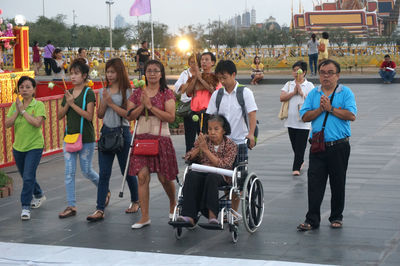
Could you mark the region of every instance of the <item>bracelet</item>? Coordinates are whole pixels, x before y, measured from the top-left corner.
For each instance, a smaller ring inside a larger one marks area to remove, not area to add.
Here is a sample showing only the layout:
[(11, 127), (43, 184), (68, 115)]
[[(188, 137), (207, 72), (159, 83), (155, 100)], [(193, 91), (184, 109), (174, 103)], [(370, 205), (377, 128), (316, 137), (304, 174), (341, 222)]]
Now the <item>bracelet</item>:
[(334, 107), (332, 106), (329, 112), (329, 113), (333, 113)]
[(22, 112), (21, 110), (21, 115), (25, 115), (23, 114), (27, 111), (25, 110), (23, 110)]

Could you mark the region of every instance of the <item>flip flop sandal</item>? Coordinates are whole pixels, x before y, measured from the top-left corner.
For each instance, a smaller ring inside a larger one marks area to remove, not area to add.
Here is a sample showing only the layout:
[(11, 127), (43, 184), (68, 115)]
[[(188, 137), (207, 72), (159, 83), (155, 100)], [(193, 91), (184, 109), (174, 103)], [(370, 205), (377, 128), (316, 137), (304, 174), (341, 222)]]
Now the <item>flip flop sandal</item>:
[(335, 221), (332, 221), (330, 226), (332, 226), (330, 227), (334, 229), (338, 229), (342, 228), (343, 224), (343, 221), (338, 220), (334, 220)]
[[(131, 202), (129, 206), (125, 211), (125, 213), (137, 213), (139, 211), (140, 207), (139, 202)], [(137, 206), (137, 209), (135, 209), (135, 206)]]
[(318, 228), (316, 227), (314, 227), (310, 224), (305, 222), (297, 226), (297, 230), (303, 232), (313, 230)]

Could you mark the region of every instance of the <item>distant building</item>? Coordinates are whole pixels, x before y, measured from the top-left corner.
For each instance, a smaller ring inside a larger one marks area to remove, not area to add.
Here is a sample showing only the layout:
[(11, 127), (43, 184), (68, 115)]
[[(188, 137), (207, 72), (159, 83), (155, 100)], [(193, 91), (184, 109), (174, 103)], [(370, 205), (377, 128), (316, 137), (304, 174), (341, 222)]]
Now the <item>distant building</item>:
[(277, 23), (275, 18), (271, 16), (267, 19), (266, 18), (265, 25), (266, 29), (271, 31), (274, 30), (280, 30), (281, 28), (279, 24)]
[(242, 25), (240, 26), (245, 27), (250, 27), (251, 17), (251, 15), (249, 11), (245, 11), (242, 15)]
[(250, 24), (252, 25), (256, 25), (256, 10), (253, 8), (252, 7), (251, 13), (251, 17)]
[(126, 22), (123, 16), (119, 14), (115, 17), (114, 22), (114, 26), (116, 29), (120, 28), (124, 28), (126, 26)]

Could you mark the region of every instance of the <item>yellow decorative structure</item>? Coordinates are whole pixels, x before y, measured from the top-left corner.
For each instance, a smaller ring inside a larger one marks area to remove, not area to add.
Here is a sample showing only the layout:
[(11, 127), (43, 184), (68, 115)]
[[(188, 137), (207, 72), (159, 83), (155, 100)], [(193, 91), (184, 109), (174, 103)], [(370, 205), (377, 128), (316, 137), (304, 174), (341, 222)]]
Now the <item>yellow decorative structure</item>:
[[(15, 93), (16, 86), (18, 81), (21, 76), (28, 76), (34, 78), (34, 71), (25, 71), (23, 72), (22, 72), (0, 73), (0, 103), (7, 103), (14, 102), (17, 96)], [(12, 75), (14, 76), (16, 77), (12, 78)]]

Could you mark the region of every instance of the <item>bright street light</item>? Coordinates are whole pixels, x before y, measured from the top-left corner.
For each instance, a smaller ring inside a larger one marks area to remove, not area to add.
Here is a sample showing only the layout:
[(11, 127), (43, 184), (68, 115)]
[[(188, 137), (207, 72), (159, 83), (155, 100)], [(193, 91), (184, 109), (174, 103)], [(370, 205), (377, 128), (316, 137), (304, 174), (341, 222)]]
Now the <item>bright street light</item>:
[(188, 49), (189, 51), (190, 46), (190, 42), (186, 39), (180, 39), (178, 42), (178, 48), (183, 52), (187, 51)]

